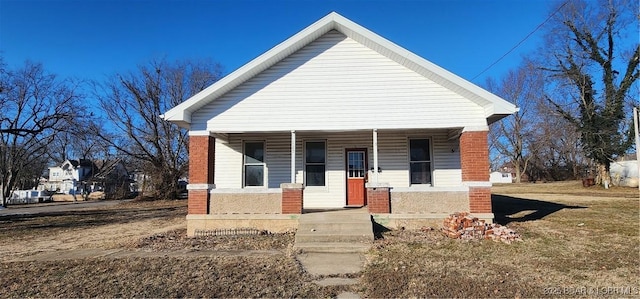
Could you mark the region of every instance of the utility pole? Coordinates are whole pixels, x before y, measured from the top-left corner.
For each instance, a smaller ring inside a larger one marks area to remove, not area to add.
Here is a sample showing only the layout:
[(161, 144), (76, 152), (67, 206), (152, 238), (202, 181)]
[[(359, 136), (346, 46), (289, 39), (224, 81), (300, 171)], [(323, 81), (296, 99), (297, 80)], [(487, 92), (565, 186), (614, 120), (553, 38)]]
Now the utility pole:
[(638, 112), (638, 108), (634, 106), (633, 110), (634, 118), (635, 139), (636, 153), (636, 157), (638, 172), (638, 188), (640, 192), (640, 140), (639, 129)]

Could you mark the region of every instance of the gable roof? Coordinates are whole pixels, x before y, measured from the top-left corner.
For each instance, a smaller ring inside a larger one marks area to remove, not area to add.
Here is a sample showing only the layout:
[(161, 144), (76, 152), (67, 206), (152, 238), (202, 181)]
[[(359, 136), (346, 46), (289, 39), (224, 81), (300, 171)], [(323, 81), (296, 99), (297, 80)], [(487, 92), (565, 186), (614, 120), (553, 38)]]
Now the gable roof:
[(80, 159), (76, 160), (68, 159), (63, 162), (60, 167), (62, 167), (66, 164), (67, 164), (74, 168), (74, 169), (80, 167), (90, 167), (94, 166), (93, 162), (91, 160), (85, 159)]
[(340, 15), (335, 12), (331, 13), (269, 50), (238, 69), (165, 113), (161, 117), (182, 127), (189, 128), (191, 123), (191, 117), (192, 113), (277, 63), (330, 31), (335, 30), (419, 74), (461, 95), (484, 108), (486, 119), (491, 123), (516, 112), (517, 108), (512, 104), (497, 96), (458, 76), (405, 49)]

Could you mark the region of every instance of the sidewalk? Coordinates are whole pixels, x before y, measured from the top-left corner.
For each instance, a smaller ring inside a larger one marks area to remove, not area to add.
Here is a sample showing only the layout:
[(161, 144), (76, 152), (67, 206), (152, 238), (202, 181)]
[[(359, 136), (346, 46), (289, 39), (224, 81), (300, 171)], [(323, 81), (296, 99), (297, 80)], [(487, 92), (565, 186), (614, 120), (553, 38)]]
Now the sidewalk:
[(117, 205), (124, 202), (131, 201), (130, 199), (128, 200), (101, 200), (79, 201), (75, 202), (71, 201), (40, 203), (15, 205), (11, 205), (6, 208), (0, 208), (0, 217), (12, 215), (24, 215), (45, 213), (58, 212), (63, 212), (77, 210), (105, 207)]
[(202, 257), (225, 256), (264, 256), (283, 255), (285, 252), (278, 250), (191, 250), (169, 251), (154, 251), (136, 250), (114, 249), (86, 248), (88, 249), (77, 249), (43, 252), (28, 256), (0, 259), (1, 262), (38, 261), (48, 261), (71, 260), (90, 258), (111, 258), (115, 259), (124, 258), (166, 257)]

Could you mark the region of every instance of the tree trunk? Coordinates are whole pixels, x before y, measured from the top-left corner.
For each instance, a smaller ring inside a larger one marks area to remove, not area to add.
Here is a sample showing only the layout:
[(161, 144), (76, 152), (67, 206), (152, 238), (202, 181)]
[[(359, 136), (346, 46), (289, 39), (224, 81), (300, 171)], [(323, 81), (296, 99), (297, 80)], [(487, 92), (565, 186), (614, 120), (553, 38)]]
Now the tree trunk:
[(0, 182), (0, 195), (2, 207), (5, 208), (7, 207), (7, 202), (5, 194), (4, 186), (3, 182)]
[(598, 163), (597, 166), (597, 175), (596, 182), (601, 185), (606, 189), (610, 188), (609, 187), (611, 182), (611, 178), (610, 171), (608, 163), (604, 164)]
[(516, 162), (514, 166), (515, 173), (516, 177), (515, 179), (515, 183), (521, 183), (521, 176), (520, 165), (520, 161), (516, 160)]

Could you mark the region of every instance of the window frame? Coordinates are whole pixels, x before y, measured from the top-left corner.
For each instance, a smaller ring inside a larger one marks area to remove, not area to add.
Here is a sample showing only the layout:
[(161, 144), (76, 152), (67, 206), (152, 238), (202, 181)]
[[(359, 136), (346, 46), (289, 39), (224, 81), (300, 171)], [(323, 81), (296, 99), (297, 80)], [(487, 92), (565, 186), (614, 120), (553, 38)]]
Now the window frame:
[[(408, 174), (409, 186), (434, 186), (434, 162), (433, 141), (431, 137), (416, 136), (414, 137), (409, 137), (407, 140), (407, 152)], [(412, 170), (411, 166), (415, 163), (428, 163), (429, 167), (428, 169), (430, 176), (430, 181), (427, 183), (412, 183)], [(411, 140), (427, 140), (428, 144), (427, 148), (429, 156), (429, 160), (419, 160), (413, 161), (411, 155)]]
[[(315, 139), (311, 140), (304, 140), (303, 159), (303, 183), (306, 188), (326, 188), (328, 185), (327, 169), (328, 163), (328, 143), (326, 139)], [(320, 142), (324, 144), (324, 163), (312, 162), (307, 162), (307, 147), (308, 143), (320, 143)], [(308, 182), (307, 178), (308, 172), (306, 167), (310, 165), (315, 166), (320, 165), (324, 165), (324, 185), (308, 185), (307, 180)]]
[[(242, 188), (265, 188), (268, 184), (267, 180), (268, 176), (267, 174), (266, 159), (267, 161), (266, 141), (264, 140), (244, 140), (242, 143)], [(246, 162), (246, 145), (253, 143), (262, 143), (263, 156), (263, 160), (261, 163), (251, 162)], [(263, 185), (246, 185), (246, 166), (262, 166), (263, 177), (262, 180)]]

